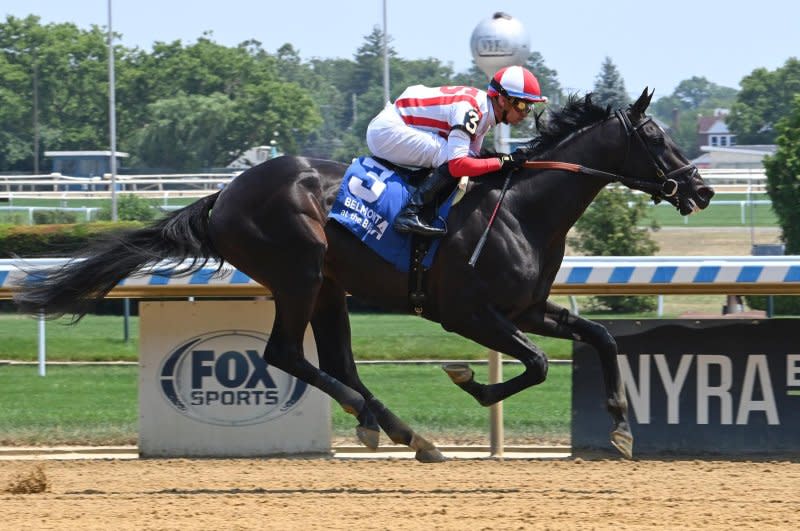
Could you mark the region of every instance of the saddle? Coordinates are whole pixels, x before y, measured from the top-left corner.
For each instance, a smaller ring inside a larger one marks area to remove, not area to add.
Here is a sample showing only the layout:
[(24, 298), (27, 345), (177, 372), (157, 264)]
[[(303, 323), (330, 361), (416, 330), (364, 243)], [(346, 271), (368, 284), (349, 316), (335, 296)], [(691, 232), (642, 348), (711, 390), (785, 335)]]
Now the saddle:
[(431, 168), (412, 168), (398, 165), (380, 157), (372, 156), (371, 158), (386, 168), (394, 172), (399, 176), (409, 185), (416, 188), (427, 177), (431, 174), (432, 170)]
[[(406, 203), (413, 192), (409, 187), (419, 183), (430, 173), (431, 169), (416, 170), (402, 167), (371, 157), (361, 157), (354, 160), (345, 173), (343, 180), (328, 217), (347, 229), (371, 249), (401, 272), (409, 273), (409, 306), (414, 313), (421, 314), (423, 310), (425, 286), (425, 270), (432, 265), (440, 240), (420, 238), (415, 235), (397, 233), (392, 226), (393, 219)], [(433, 224), (443, 228), (455, 195), (451, 194), (441, 204), (425, 208), (435, 208), (435, 214), (428, 217), (434, 219)]]

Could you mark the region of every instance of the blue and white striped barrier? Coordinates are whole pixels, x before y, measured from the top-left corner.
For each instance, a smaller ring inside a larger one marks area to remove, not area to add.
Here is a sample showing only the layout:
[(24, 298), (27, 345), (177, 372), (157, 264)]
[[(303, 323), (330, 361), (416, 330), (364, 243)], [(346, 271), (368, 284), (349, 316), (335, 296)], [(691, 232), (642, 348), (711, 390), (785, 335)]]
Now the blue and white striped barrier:
[(714, 257), (570, 257), (565, 259), (555, 279), (552, 293), (565, 294), (740, 294), (781, 294), (800, 293), (800, 256), (745, 257), (733, 256)]
[[(800, 294), (800, 256), (771, 256), (757, 257), (722, 256), (714, 257), (565, 257), (554, 283), (552, 293), (561, 295), (654, 294)], [(127, 297), (138, 298), (178, 296), (268, 296), (268, 291), (242, 272), (226, 266), (222, 276), (213, 276), (216, 269), (212, 263), (190, 276), (174, 276), (175, 265), (166, 264), (147, 272), (124, 280), (110, 293), (109, 297)], [(0, 260), (0, 298), (10, 298), (13, 287), (24, 279), (25, 275), (17, 266), (20, 262), (13, 260)], [(23, 267), (27, 269), (63, 263), (64, 259), (27, 260)]]

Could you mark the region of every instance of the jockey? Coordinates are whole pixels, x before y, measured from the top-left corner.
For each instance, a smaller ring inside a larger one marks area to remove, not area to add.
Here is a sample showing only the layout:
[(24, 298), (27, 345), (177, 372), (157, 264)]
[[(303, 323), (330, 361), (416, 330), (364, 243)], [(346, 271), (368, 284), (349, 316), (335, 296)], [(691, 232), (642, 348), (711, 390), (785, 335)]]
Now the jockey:
[(510, 155), (481, 159), (477, 158), (485, 136), (491, 128), (500, 123), (516, 125), (526, 118), (533, 104), (548, 101), (541, 94), (538, 80), (530, 71), (520, 66), (511, 66), (499, 70), (490, 81), (486, 92), (472, 87), (454, 86), (432, 87), (416, 85), (407, 88), (393, 103), (389, 103), (369, 124), (366, 136), (367, 144), (373, 155), (398, 165), (419, 168), (436, 168), (418, 187), (394, 222), (394, 229), (401, 233), (411, 232), (427, 236), (443, 236), (447, 230), (430, 226), (419, 218), (422, 207), (429, 202), (454, 178), (465, 176), (473, 177), (500, 170), (518, 168), (524, 162), (520, 156)]

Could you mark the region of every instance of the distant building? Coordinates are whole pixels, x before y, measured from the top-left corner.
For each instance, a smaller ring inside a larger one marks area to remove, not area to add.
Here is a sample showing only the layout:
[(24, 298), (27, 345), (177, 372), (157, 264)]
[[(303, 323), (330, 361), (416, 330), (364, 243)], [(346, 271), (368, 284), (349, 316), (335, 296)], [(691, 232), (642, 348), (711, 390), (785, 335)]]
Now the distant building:
[(736, 145), (736, 135), (730, 132), (725, 120), (729, 112), (727, 109), (716, 109), (713, 116), (701, 116), (698, 121), (698, 130), (697, 134), (698, 142), (698, 146), (725, 147)]
[(740, 145), (738, 146), (721, 147), (703, 146), (699, 148), (705, 153), (692, 161), (695, 166), (702, 169), (763, 169), (763, 157), (774, 154), (776, 150), (776, 145)]
[[(66, 176), (77, 177), (102, 177), (103, 175), (111, 172), (110, 163), (111, 151), (45, 151), (43, 156), (52, 159), (52, 172)], [(120, 159), (129, 157), (129, 154), (124, 152), (116, 152), (117, 164), (119, 168)]]
[(243, 153), (236, 159), (227, 165), (227, 168), (238, 169), (246, 169), (257, 165), (281, 155), (275, 146), (267, 145), (256, 146), (249, 149)]
[(698, 120), (697, 135), (699, 150), (704, 153), (691, 162), (700, 169), (763, 169), (763, 158), (774, 153), (776, 149), (776, 145), (737, 145), (736, 135), (730, 131), (726, 123), (725, 119), (730, 112), (726, 109), (716, 109), (713, 116), (700, 116)]

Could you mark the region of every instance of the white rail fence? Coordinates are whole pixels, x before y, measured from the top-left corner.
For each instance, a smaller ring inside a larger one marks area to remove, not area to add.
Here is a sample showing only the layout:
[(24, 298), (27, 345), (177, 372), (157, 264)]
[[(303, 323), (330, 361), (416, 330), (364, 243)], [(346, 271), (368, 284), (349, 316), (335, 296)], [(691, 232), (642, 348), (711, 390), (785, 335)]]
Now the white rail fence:
[[(72, 177), (55, 173), (40, 175), (0, 175), (0, 201), (8, 204), (0, 204), (0, 212), (21, 213), (28, 224), (34, 223), (34, 213), (38, 211), (63, 211), (80, 213), (82, 221), (94, 220), (100, 208), (95, 206), (70, 206), (66, 201), (108, 199), (111, 195), (111, 177), (109, 173), (101, 177)], [(161, 209), (170, 210), (178, 207), (169, 203), (176, 199), (202, 197), (221, 189), (241, 172), (227, 173), (140, 175), (117, 175), (116, 180), (117, 195), (132, 195), (159, 200)], [(703, 178), (712, 184), (719, 197), (728, 194), (746, 194), (748, 198), (741, 200), (727, 200), (719, 198), (712, 203), (716, 206), (739, 206), (740, 220), (743, 225), (747, 223), (748, 208), (771, 205), (771, 200), (763, 198), (766, 191), (766, 177), (763, 170), (736, 169), (707, 169), (700, 172)], [(31, 199), (61, 200), (61, 206), (36, 206), (15, 204), (15, 200), (27, 203)], [(684, 217), (684, 223), (688, 225), (688, 217)]]
[[(693, 295), (712, 294), (735, 295), (755, 294), (768, 295), (789, 294), (800, 295), (800, 256), (719, 256), (715, 257), (565, 257), (551, 290), (553, 295), (655, 295), (684, 294)], [(123, 280), (109, 293), (108, 298), (228, 297), (269, 296), (266, 289), (238, 270), (226, 266), (224, 276), (214, 276), (216, 266), (211, 263), (201, 270), (189, 276), (174, 276), (170, 273), (179, 265), (166, 263), (141, 274)], [(24, 270), (64, 263), (66, 259), (0, 260), (0, 298), (11, 298), (15, 289), (28, 277)], [(43, 327), (39, 343), (43, 345)]]
[[(111, 175), (88, 177), (65, 176), (57, 173), (34, 175), (0, 175), (0, 196), (9, 200), (28, 198), (100, 198), (110, 194), (112, 185)], [(118, 193), (135, 193), (139, 195), (162, 197), (164, 192), (182, 192), (194, 195), (208, 194), (225, 186), (241, 172), (237, 171), (228, 173), (136, 175), (117, 175), (115, 181)], [(709, 169), (700, 171), (702, 177), (713, 185), (718, 193), (764, 193), (766, 178), (764, 170), (750, 170), (732, 169), (726, 170)]]

